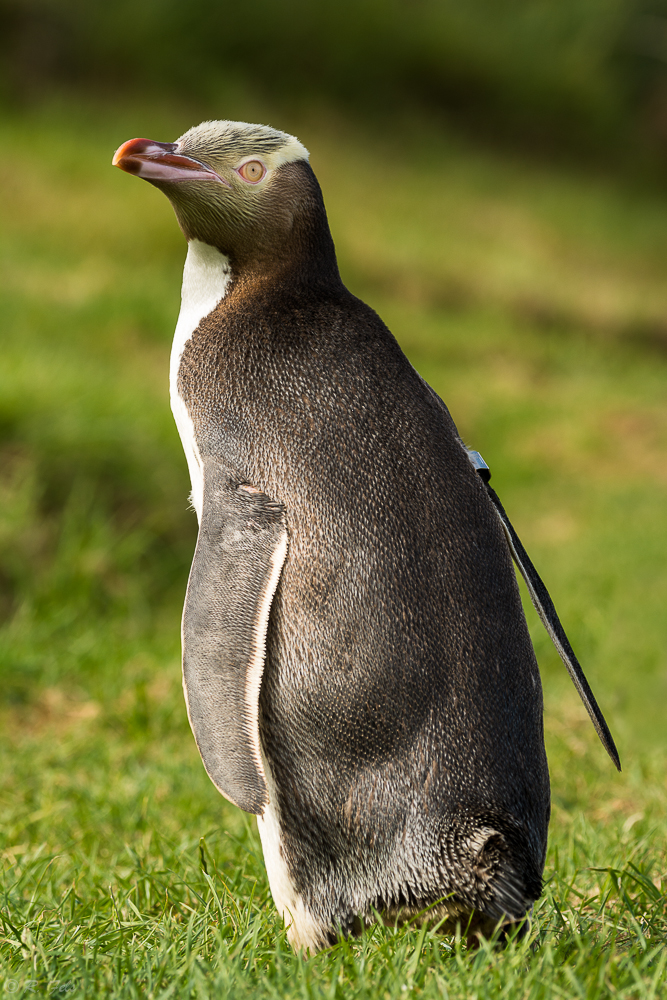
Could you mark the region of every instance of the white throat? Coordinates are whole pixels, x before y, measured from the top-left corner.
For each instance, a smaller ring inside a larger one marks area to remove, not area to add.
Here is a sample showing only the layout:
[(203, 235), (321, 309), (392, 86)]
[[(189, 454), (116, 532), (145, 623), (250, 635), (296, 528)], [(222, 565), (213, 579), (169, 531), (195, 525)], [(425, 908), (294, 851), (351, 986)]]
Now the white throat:
[(203, 495), (203, 471), (192, 420), (177, 387), (179, 369), (184, 348), (204, 317), (210, 314), (225, 295), (231, 279), (230, 261), (214, 247), (193, 239), (189, 244), (184, 268), (180, 311), (173, 341), (170, 362), (170, 390), (171, 406), (187, 459), (192, 487), (191, 501), (201, 522)]

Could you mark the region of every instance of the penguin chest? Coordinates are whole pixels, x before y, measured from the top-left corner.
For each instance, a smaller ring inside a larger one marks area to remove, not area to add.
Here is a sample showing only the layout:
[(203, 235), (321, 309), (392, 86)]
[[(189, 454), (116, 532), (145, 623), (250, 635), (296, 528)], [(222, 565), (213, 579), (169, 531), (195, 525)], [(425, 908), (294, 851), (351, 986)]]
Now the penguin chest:
[(170, 368), (170, 397), (172, 410), (187, 460), (191, 483), (191, 502), (201, 523), (203, 496), (203, 467), (196, 439), (193, 422), (184, 400), (178, 391), (178, 377), (183, 351), (202, 320), (212, 312), (227, 292), (231, 278), (231, 269), (228, 259), (215, 248), (197, 240), (191, 240), (184, 268), (180, 310), (171, 351)]

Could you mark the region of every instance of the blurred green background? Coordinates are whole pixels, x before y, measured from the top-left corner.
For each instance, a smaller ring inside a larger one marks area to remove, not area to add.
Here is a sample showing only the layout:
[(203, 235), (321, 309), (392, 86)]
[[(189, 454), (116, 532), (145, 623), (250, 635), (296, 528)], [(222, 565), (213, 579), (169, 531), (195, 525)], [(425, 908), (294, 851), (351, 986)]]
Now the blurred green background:
[(3, 81), (7, 95), (39, 94), (55, 80), (86, 88), (89, 84), (171, 90), (198, 100), (218, 100), (222, 92), (250, 86), (263, 99), (303, 106), (316, 97), (369, 113), (386, 112), (395, 105), (426, 108), (437, 118), (452, 118), (470, 130), (509, 138), (596, 148), (601, 143), (622, 146), (642, 140), (657, 147), (667, 142), (667, 115), (664, 104), (667, 81), (667, 3), (663, 0), (418, 0), (282, 0), (257, 0), (251, 5), (218, 0), (146, 0), (139, 4), (132, 0), (3, 0), (0, 16), (0, 46), (4, 59)]
[[(178, 611), (194, 540), (194, 517), (186, 510), (186, 470), (166, 397), (167, 351), (177, 312), (184, 245), (166, 199), (109, 167), (113, 148), (135, 133), (170, 140), (204, 117), (230, 117), (270, 122), (303, 138), (322, 183), (346, 282), (384, 316), (417, 366), (446, 399), (467, 441), (485, 453), (506, 504), (540, 567), (622, 742), (645, 746), (667, 740), (661, 712), (667, 690), (665, 583), (665, 363), (667, 355), (667, 145), (667, 5), (611, 0), (474, 0), (466, 5), (430, 0), (348, 3), (258, 0), (250, 7), (207, 0), (98, 3), (72, 0), (4, 0), (0, 9), (2, 107), (2, 294), (0, 607), (5, 618), (2, 698), (21, 705), (45, 685), (81, 686), (100, 697), (122, 665), (151, 648), (176, 659)], [(567, 688), (539, 629), (534, 638), (560, 698)]]
[(608, 864), (612, 849), (627, 856), (629, 836), (656, 848), (649, 866), (664, 866), (667, 638), (667, 3), (623, 0), (442, 0), (216, 3), (205, 0), (100, 3), (77, 0), (2, 0), (0, 7), (0, 316), (0, 693), (3, 843), (8, 869), (36, 853), (65, 851), (102, 884), (121, 877), (113, 859), (150, 827), (176, 844), (188, 829), (187, 851), (221, 822), (255, 844), (253, 832), (208, 784), (189, 733), (180, 687), (179, 619), (196, 530), (184, 458), (169, 409), (167, 376), (185, 246), (168, 203), (155, 189), (110, 167), (114, 148), (136, 134), (169, 141), (208, 116), (267, 122), (300, 136), (322, 185), (345, 282), (382, 315), (420, 372), (446, 401), (467, 443), (483, 453), (508, 513), (546, 583), (617, 740), (625, 771), (617, 777), (532, 609), (527, 612), (545, 683), (547, 740), (554, 785), (553, 842), (564, 845), (582, 811), (599, 834), (597, 864)]

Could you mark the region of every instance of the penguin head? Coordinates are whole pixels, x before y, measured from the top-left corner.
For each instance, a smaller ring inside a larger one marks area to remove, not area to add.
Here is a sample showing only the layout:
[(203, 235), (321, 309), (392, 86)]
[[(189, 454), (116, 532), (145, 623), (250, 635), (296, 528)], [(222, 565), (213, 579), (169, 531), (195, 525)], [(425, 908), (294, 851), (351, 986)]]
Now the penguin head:
[(331, 259), (333, 249), (320, 189), (308, 161), (309, 153), (296, 137), (267, 126), (229, 121), (207, 121), (189, 130), (174, 143), (163, 143), (141, 138), (133, 139), (121, 145), (114, 155), (113, 164), (148, 181), (166, 194), (173, 206), (180, 226), (188, 241), (195, 239), (215, 247), (228, 257), (233, 267), (239, 270), (256, 270), (296, 256), (304, 260)]

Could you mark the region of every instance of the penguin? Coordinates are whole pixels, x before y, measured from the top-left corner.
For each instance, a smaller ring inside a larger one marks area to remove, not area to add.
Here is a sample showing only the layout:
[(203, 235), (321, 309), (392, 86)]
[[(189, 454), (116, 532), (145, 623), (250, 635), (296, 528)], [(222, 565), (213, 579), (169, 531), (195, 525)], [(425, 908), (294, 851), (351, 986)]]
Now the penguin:
[(188, 247), (170, 366), (171, 404), (188, 464), (199, 529), (182, 618), (183, 684), (189, 720), (207, 773), (224, 797), (256, 817), (271, 891), (294, 948), (313, 953), (381, 917), (386, 922), (424, 919), (480, 936), (522, 927), (542, 889), (550, 806), (540, 675), (523, 613), (513, 557), (615, 764), (617, 750), (548, 596), (489, 482), (488, 468), (477, 453), (467, 450), (445, 405), (416, 371), (376, 312), (349, 292), (341, 280), (321, 190), (301, 141), (269, 126), (208, 120), (170, 143), (134, 138), (115, 151), (114, 165), (151, 183), (169, 197)]

